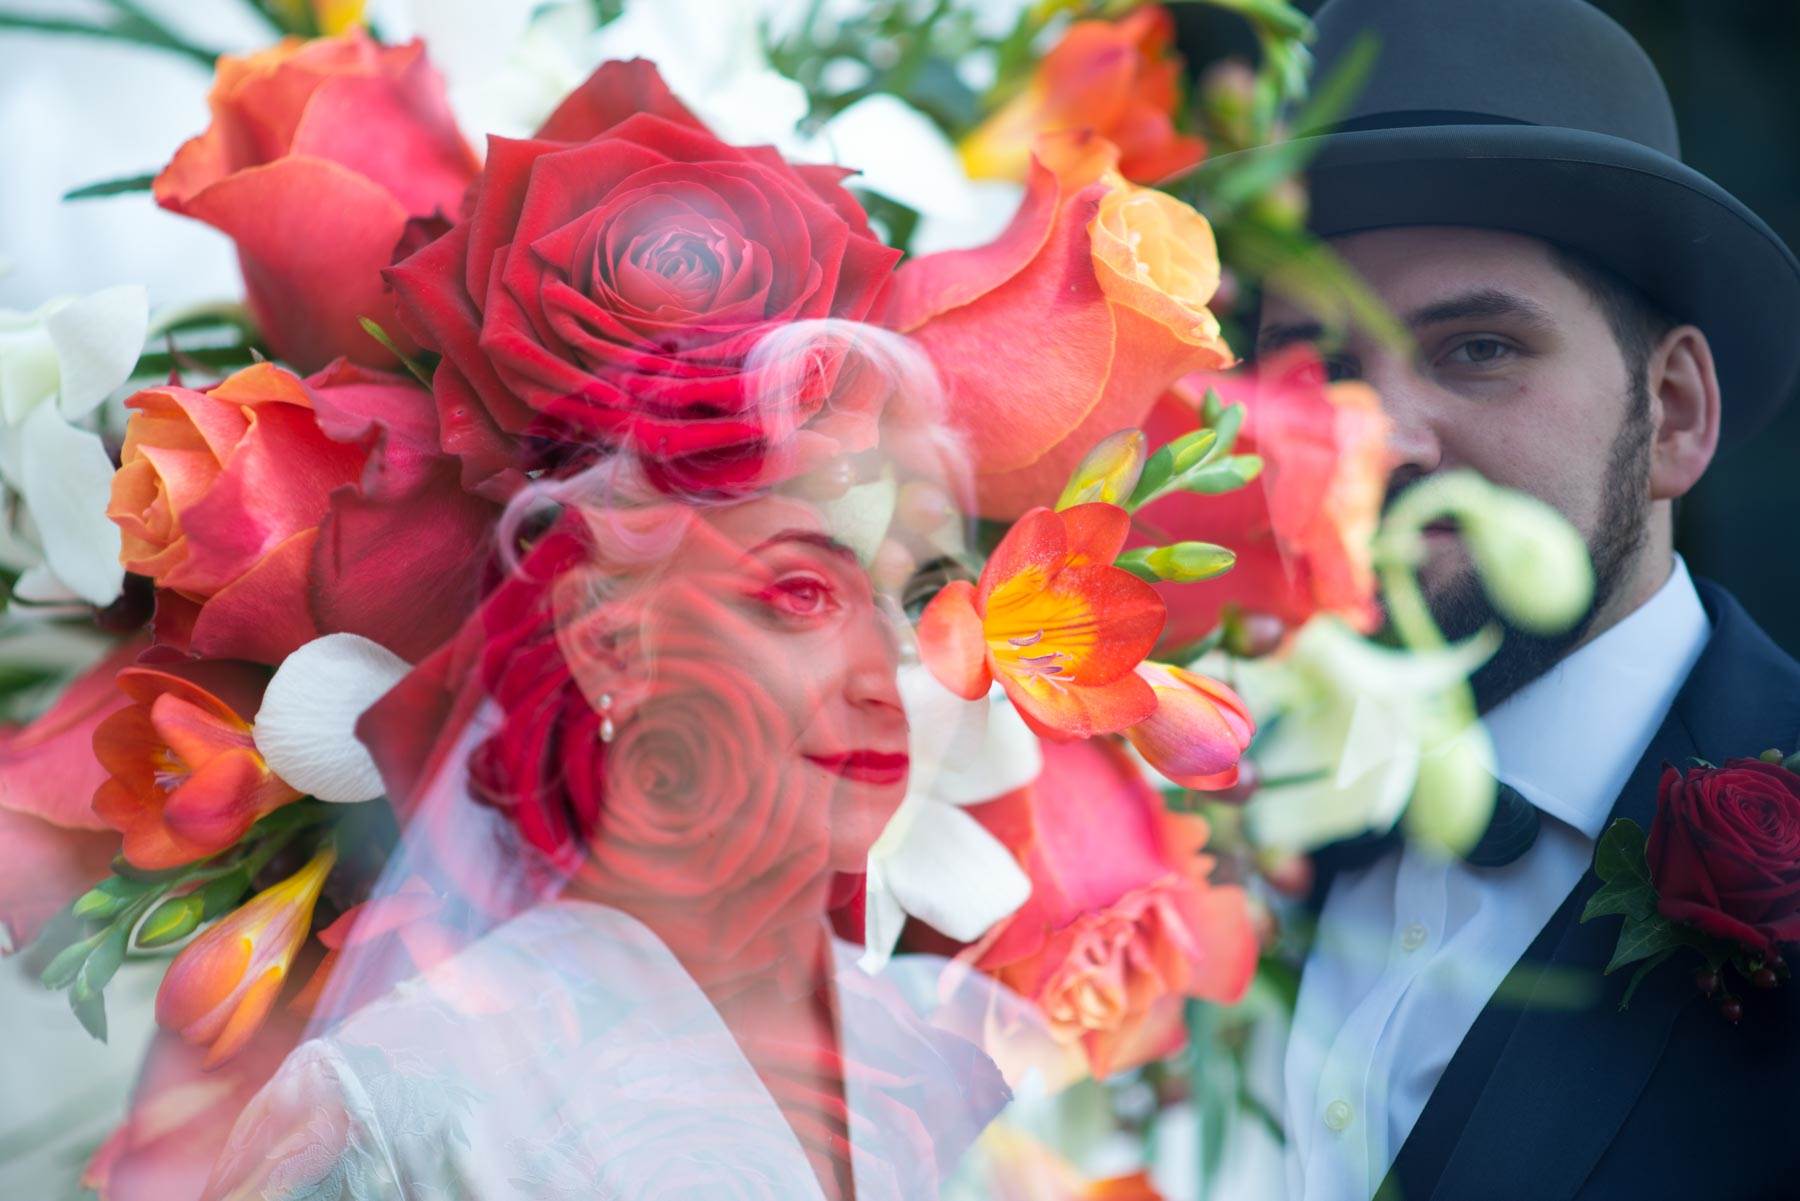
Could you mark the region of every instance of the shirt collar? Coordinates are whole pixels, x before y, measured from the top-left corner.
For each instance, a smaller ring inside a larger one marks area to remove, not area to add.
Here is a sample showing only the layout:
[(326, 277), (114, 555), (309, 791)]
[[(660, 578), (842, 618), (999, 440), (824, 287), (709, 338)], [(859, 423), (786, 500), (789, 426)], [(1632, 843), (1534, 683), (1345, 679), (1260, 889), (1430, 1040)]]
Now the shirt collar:
[(1596, 839), (1622, 789), (1710, 637), (1710, 624), (1683, 559), (1676, 555), (1670, 577), (1648, 601), (1497, 706), (1483, 718), (1495, 748), (1499, 777), (1540, 809)]

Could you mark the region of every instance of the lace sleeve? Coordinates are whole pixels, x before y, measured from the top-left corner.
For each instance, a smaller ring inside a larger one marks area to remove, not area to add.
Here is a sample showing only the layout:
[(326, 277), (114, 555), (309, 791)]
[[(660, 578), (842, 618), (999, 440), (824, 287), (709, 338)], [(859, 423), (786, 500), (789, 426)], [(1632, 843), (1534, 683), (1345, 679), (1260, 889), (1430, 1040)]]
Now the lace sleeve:
[(344, 1056), (325, 1042), (311, 1041), (295, 1050), (239, 1117), (213, 1170), (203, 1201), (384, 1201), (407, 1194), (398, 1184), (367, 1094)]

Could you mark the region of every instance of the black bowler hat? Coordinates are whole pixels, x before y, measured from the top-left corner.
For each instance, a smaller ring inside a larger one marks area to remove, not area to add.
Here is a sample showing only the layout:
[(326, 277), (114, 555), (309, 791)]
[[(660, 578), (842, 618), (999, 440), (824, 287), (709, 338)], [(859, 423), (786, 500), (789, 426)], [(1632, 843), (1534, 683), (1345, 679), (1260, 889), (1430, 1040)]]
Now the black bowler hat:
[(1630, 280), (1671, 316), (1702, 328), (1714, 349), (1724, 399), (1721, 444), (1741, 444), (1786, 402), (1800, 374), (1800, 264), (1778, 236), (1738, 199), (1681, 162), (1677, 130), (1667, 92), (1649, 59), (1627, 32), (1585, 0), (1330, 0), (1317, 14), (1319, 78), (1325, 77), (1362, 33), (1375, 35), (1379, 55), (1360, 95), (1332, 131), (1308, 139), (1319, 146), (1307, 169), (1312, 231), (1325, 237), (1384, 227), (1449, 224), (1500, 229), (1539, 237), (1577, 250)]

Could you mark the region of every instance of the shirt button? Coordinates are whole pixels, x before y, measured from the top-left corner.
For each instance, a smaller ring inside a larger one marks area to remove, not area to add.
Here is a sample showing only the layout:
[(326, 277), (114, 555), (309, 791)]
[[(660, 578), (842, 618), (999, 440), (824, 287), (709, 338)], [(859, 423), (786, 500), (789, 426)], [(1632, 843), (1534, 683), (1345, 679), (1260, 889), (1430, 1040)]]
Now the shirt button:
[(1331, 1102), (1326, 1108), (1324, 1114), (1324, 1121), (1327, 1127), (1335, 1132), (1341, 1132), (1351, 1124), (1353, 1117), (1353, 1111), (1350, 1105), (1342, 1099), (1338, 1099)]
[(1422, 924), (1415, 922), (1406, 926), (1402, 932), (1401, 939), (1401, 947), (1408, 952), (1416, 950), (1424, 944), (1427, 938), (1427, 931)]

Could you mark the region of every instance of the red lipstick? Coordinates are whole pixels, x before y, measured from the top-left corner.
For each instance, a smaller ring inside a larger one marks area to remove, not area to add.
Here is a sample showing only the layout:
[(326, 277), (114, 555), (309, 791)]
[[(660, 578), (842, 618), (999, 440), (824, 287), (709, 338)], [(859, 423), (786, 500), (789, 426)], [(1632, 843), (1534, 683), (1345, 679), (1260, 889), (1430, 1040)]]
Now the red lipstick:
[(910, 758), (905, 754), (890, 754), (864, 750), (831, 755), (806, 755), (808, 760), (848, 780), (885, 786), (903, 782), (907, 776)]

